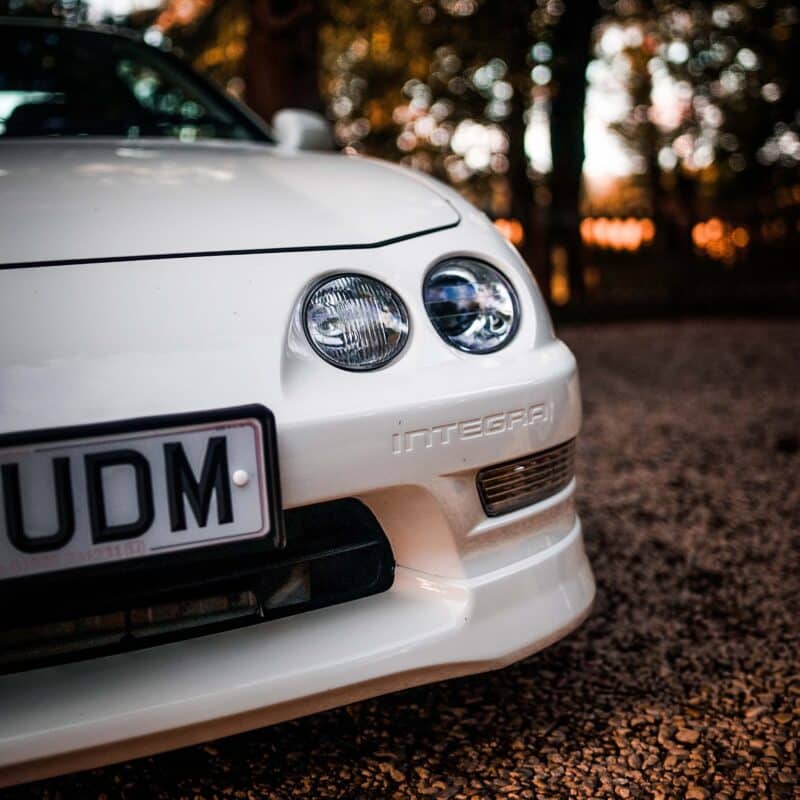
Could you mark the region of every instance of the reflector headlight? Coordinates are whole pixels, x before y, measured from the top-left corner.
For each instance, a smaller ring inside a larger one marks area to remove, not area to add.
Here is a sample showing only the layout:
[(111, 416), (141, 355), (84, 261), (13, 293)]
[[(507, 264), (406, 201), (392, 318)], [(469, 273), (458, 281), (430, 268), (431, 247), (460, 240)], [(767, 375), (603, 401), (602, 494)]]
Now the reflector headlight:
[(400, 297), (389, 287), (377, 280), (363, 275), (350, 274), (330, 277), (316, 285), (309, 294), (303, 307), (303, 323), (308, 340), (320, 356), (333, 365), (344, 369), (361, 371), (375, 369), (385, 365), (400, 353), (407, 339), (409, 327), (407, 311)]
[(509, 343), (515, 334), (519, 320), (519, 307), (516, 295), (510, 283), (499, 271), (484, 263), (473, 259), (460, 257), (441, 262), (429, 272), (424, 283), (423, 298), (428, 315), (441, 338), (453, 346), (465, 352), (481, 354), (495, 352)]

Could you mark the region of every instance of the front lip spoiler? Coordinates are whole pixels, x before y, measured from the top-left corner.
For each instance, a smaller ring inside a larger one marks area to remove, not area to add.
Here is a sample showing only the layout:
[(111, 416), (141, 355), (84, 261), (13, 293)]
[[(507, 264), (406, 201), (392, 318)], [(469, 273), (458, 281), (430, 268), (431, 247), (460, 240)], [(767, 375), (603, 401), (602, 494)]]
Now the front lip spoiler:
[(81, 265), (87, 264), (124, 262), (231, 256), (262, 255), (266, 254), (374, 249), (457, 227), (461, 221), (461, 216), (458, 211), (449, 201), (445, 200), (458, 218), (453, 222), (375, 242), (366, 243), (328, 245), (317, 245), (229, 250), (193, 251), (174, 253), (142, 254), (123, 256), (115, 256), (21, 262), (0, 263), (0, 270)]
[[(589, 614), (596, 587), (584, 549), (580, 523), (578, 519), (566, 537), (534, 555), (473, 578), (444, 578), (398, 565), (394, 588), (371, 598), (255, 626), (104, 659), (6, 676), (0, 679), (0, 700), (6, 703), (0, 741), (0, 787), (149, 755), (272, 724), (420, 684), (499, 668), (550, 645), (578, 626)], [(497, 626), (498, 614), (506, 621)]]

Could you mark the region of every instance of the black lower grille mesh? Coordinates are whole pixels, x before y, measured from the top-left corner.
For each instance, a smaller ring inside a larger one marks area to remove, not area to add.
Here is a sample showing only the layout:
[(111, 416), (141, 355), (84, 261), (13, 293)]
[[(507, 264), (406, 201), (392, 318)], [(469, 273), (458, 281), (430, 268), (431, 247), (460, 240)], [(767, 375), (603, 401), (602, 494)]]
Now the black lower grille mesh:
[(40, 583), (35, 594), (27, 589), (7, 592), (7, 603), (0, 605), (0, 674), (157, 644), (263, 621), (382, 592), (392, 586), (395, 564), (387, 538), (368, 508), (355, 499), (345, 499), (286, 511), (286, 548), (244, 557), (226, 558), (222, 549), (216, 562), (182, 570), (144, 571), (126, 585), (123, 572), (115, 580), (106, 575), (102, 593), (78, 591), (86, 582), (79, 573), (63, 576), (58, 584)]
[(572, 439), (555, 447), (511, 461), (485, 468), (477, 474), (477, 487), (487, 516), (495, 516), (510, 512), (539, 501), (556, 493), (568, 485), (574, 474), (575, 439)]

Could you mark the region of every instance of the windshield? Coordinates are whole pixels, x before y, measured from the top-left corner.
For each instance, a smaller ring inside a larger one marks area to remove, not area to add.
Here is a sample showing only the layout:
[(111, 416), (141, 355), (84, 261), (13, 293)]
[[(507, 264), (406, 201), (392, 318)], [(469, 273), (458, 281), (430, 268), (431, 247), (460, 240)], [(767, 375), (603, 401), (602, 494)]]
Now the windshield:
[(0, 25), (0, 137), (97, 135), (132, 138), (143, 137), (169, 137), (184, 140), (215, 139), (266, 140), (266, 136), (222, 95), (195, 75), (177, 60), (139, 42), (120, 36), (76, 29), (10, 25)]

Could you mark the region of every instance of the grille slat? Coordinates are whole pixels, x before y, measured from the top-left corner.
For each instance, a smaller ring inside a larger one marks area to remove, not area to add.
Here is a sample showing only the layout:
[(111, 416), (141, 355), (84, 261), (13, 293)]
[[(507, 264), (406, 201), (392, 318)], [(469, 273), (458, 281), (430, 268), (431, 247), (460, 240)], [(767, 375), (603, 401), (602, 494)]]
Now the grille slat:
[(532, 456), (527, 456), (520, 459), (505, 463), (499, 466), (489, 467), (481, 470), (481, 474), (488, 482), (499, 476), (507, 475), (510, 470), (522, 468), (536, 468), (549, 465), (572, 458), (572, 452), (568, 449), (562, 449), (565, 445), (560, 445), (556, 447), (557, 452), (553, 453), (549, 450)]
[(575, 440), (573, 439), (557, 446), (541, 452), (480, 470), (476, 478), (478, 491), (485, 510), (488, 516), (496, 516), (516, 510), (549, 497), (566, 487), (573, 478), (574, 470)]
[(491, 491), (491, 497), (493, 502), (506, 497), (515, 496), (540, 489), (546, 489), (549, 491), (554, 484), (568, 483), (572, 473), (566, 470), (558, 473), (552, 473), (542, 478), (525, 482), (502, 487), (497, 487)]
[(554, 463), (531, 466), (527, 465), (514, 468), (510, 474), (500, 475), (484, 480), (483, 484), (487, 491), (492, 490), (517, 482), (522, 482), (532, 478), (545, 479), (554, 473), (568, 471), (572, 468), (572, 459), (565, 457)]

